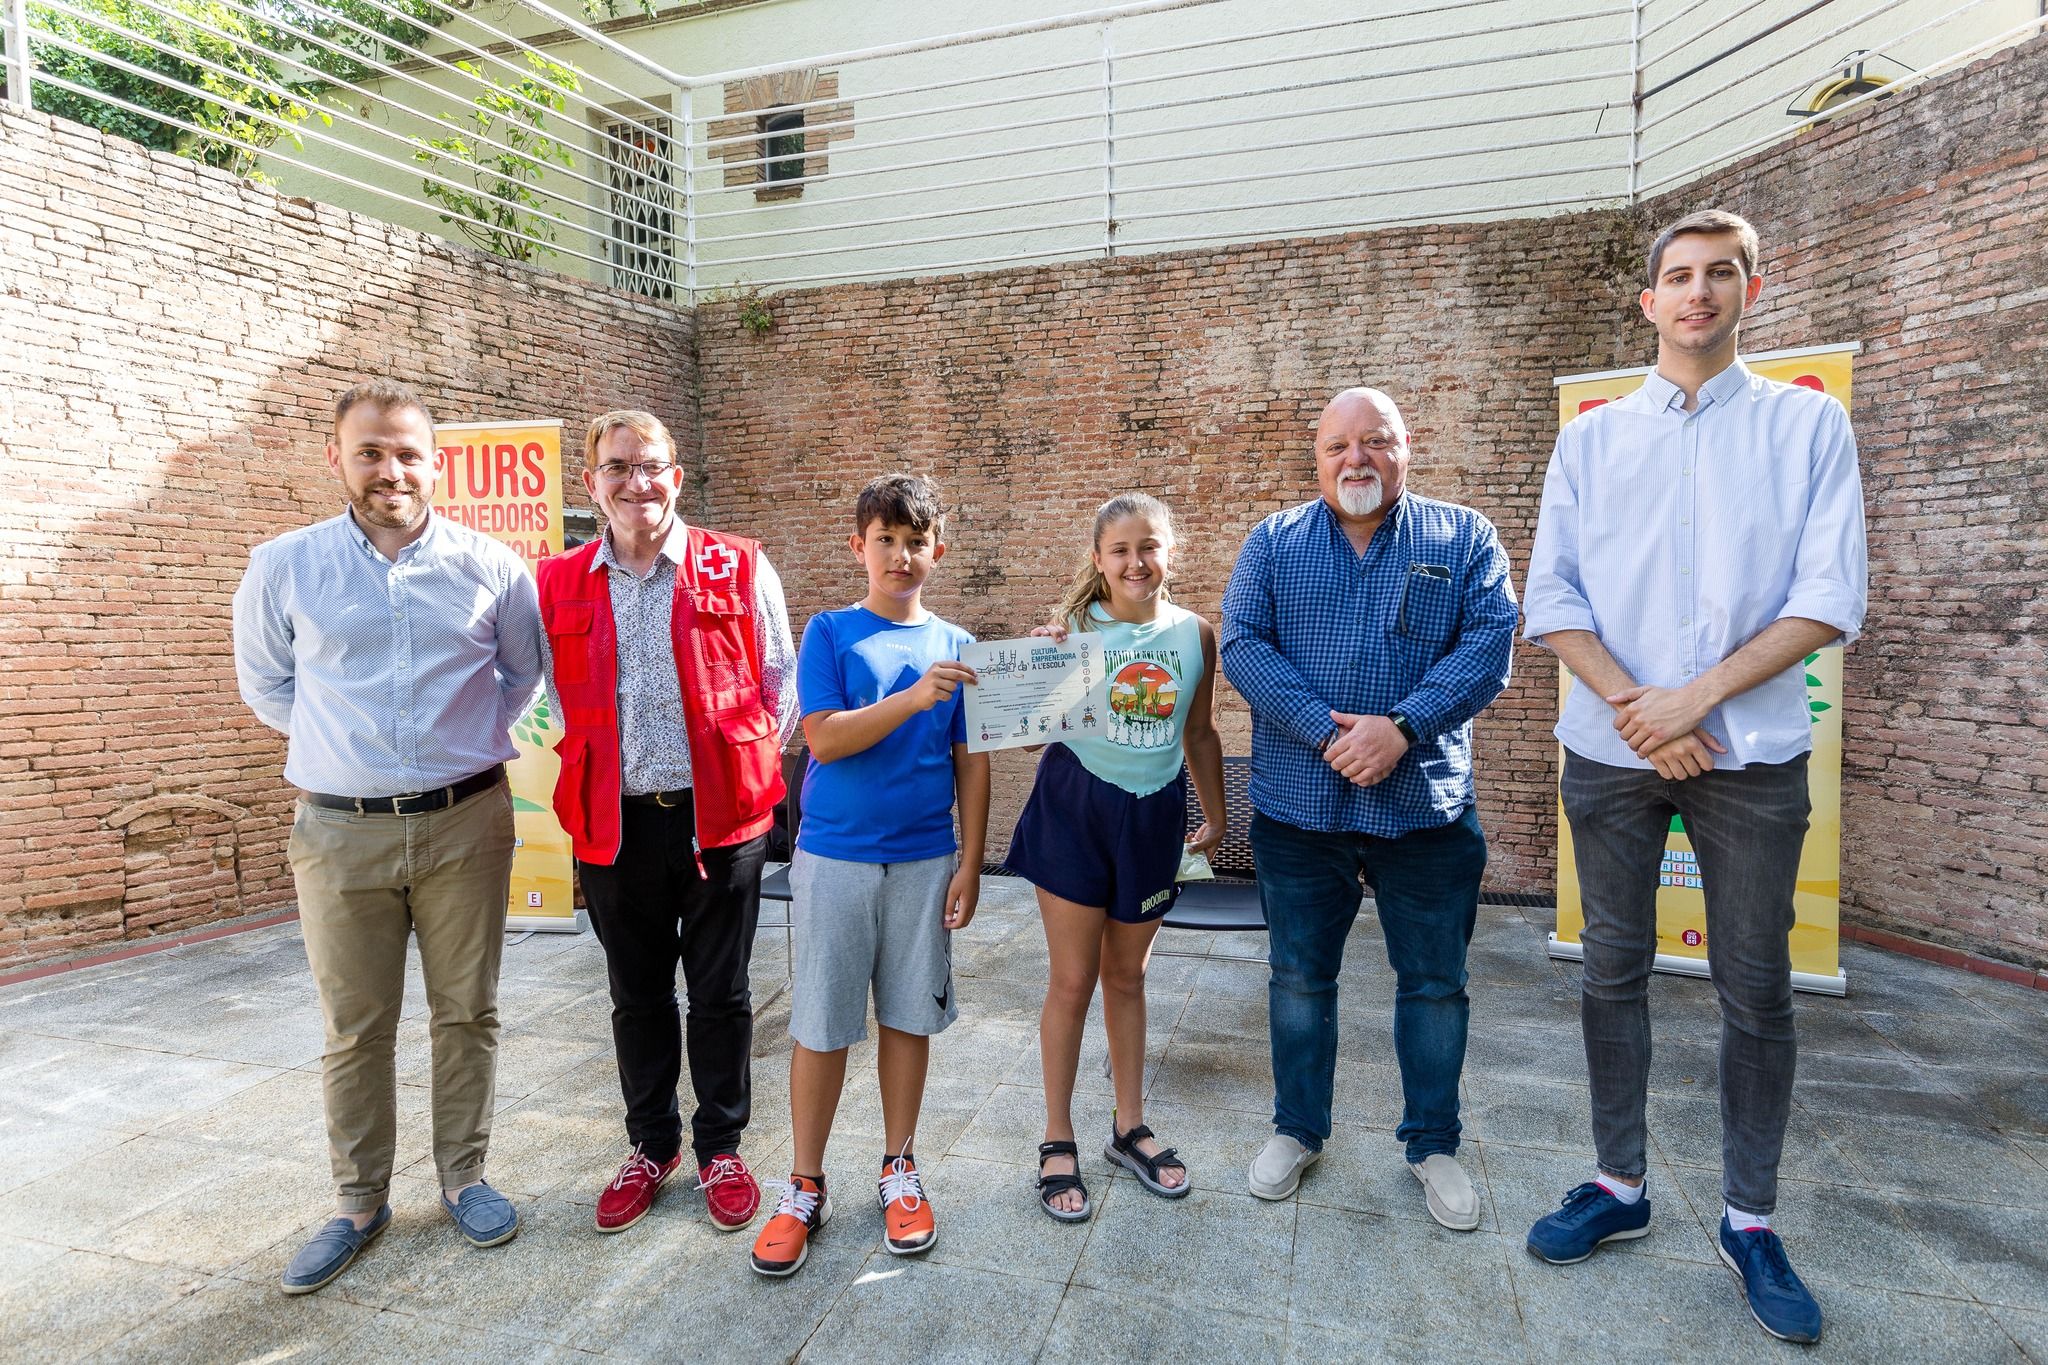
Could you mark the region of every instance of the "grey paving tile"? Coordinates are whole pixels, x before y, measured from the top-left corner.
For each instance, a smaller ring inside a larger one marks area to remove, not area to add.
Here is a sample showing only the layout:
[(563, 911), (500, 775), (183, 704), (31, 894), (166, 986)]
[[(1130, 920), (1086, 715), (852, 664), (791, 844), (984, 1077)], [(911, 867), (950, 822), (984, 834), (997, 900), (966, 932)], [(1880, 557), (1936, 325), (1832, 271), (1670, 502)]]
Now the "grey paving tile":
[(1585, 1055), (1582, 1035), (1576, 1024), (1568, 1028), (1547, 1027), (1524, 1024), (1498, 1029), (1481, 1029), (1475, 1026), (1469, 1030), (1465, 1066), (1468, 1073), (1543, 1080), (1580, 1077), (1584, 1073)]
[(250, 1150), (213, 1151), (154, 1137), (138, 1137), (0, 1196), (0, 1231), (74, 1247), (101, 1250), (114, 1229), (165, 1204), (268, 1165), (267, 1159)]
[(1942, 1067), (1933, 1072), (1939, 1081), (1958, 1096), (1978, 1124), (1991, 1126), (2010, 1136), (2026, 1135), (2048, 1138), (2048, 1069), (2024, 1070), (1997, 1070), (1968, 1067)]
[(2035, 1365), (2048, 1360), (2048, 1311), (2031, 1311), (2001, 1307), (1992, 1310), (1993, 1316), (2026, 1358)]
[(1592, 1154), (1589, 1093), (1585, 1084), (1502, 1077), (1468, 1078), (1469, 1096), (1462, 1116), (1467, 1138), (1582, 1153), (1589, 1162)]
[[(1500, 1230), (1518, 1254), (1526, 1255), (1526, 1236), (1534, 1222), (1556, 1210), (1566, 1192), (1593, 1178), (1597, 1170), (1590, 1154), (1582, 1159), (1554, 1151), (1488, 1142), (1478, 1148)], [(1652, 1212), (1652, 1230), (1645, 1238), (1607, 1244), (1594, 1259), (1602, 1261), (1625, 1256), (1646, 1256), (1706, 1263), (1716, 1256), (1677, 1168), (1652, 1160), (1647, 1173)]]
[(1694, 1360), (1735, 1362), (1767, 1353), (1768, 1339), (1755, 1327), (1729, 1274), (1722, 1265), (1645, 1256), (1611, 1257), (1604, 1252), (1587, 1263), (1554, 1267), (1524, 1253), (1514, 1272), (1516, 1297), (1525, 1326), (1529, 1360), (1554, 1362)]
[(61, 1245), (0, 1233), (0, 1296), (4, 1296), (16, 1283), (26, 1278), (47, 1262), (63, 1256), (68, 1249)]
[(169, 1267), (143, 1265), (116, 1257), (81, 1251), (72, 1251), (43, 1263), (27, 1275), (0, 1290), (0, 1322), (7, 1326), (0, 1338), (0, 1361), (68, 1361), (82, 1359), (206, 1286), (207, 1278)]
[(409, 1365), (472, 1365), (478, 1361), (535, 1363), (588, 1362), (593, 1358), (587, 1354), (551, 1343), (500, 1334), (477, 1322), (440, 1321), (393, 1309), (375, 1313), (369, 1321), (316, 1357), (323, 1365), (384, 1365), (397, 1360)]
[(259, 1150), (304, 1163), (309, 1172), (326, 1169), (327, 1143), (321, 1078), (316, 1071), (290, 1070), (242, 1090), (203, 1109), (178, 1115), (152, 1128), (152, 1135), (227, 1150)]
[(250, 1157), (247, 1167), (210, 1174), (201, 1182), (185, 1184), (167, 1199), (114, 1227), (100, 1242), (100, 1248), (136, 1261), (166, 1264), (212, 1274), (222, 1273), (274, 1244), (282, 1232), (332, 1215), (331, 1189), (317, 1172), (280, 1159), (237, 1154)]
[(1802, 1054), (1799, 1059), (1795, 1098), (1807, 1109), (1853, 1118), (1906, 1116), (1966, 1126), (1985, 1122), (1945, 1083), (1943, 1070), (1900, 1055), (1889, 1058)]
[[(1099, 1016), (1090, 1020), (1084, 1032), (1074, 1087), (1078, 1105), (1080, 1096), (1107, 1097), (1113, 1094), (1113, 1081), (1106, 1071), (1108, 1044)], [(1147, 1029), (1145, 1056), (1144, 1091), (1149, 1096), (1157, 1084), (1160, 1070), (1176, 1031), (1173, 1027), (1152, 1026)], [(1004, 1080), (1006, 1085), (1042, 1087), (1042, 1060), (1035, 1033), (1033, 1043), (1020, 1051)]]
[[(1781, 1180), (1773, 1227), (1782, 1237), (1795, 1269), (1811, 1286), (1846, 1285), (1955, 1298), (1967, 1297), (1963, 1282), (1944, 1269), (1921, 1225), (1886, 1193), (1837, 1183)], [(1709, 1236), (1717, 1239), (1721, 1202), (1719, 1173), (1684, 1168), (1678, 1172)]]
[(806, 1362), (865, 1362), (899, 1357), (904, 1351), (907, 1327), (914, 1326), (917, 1353), (926, 1359), (953, 1362), (1026, 1362), (1035, 1360), (1057, 1313), (1063, 1292), (1059, 1286), (980, 1270), (967, 1270), (945, 1265), (904, 1265), (901, 1259), (879, 1254), (871, 1258), (817, 1327), (797, 1359)]
[(12, 1111), (130, 1133), (144, 1132), (172, 1116), (202, 1108), (278, 1074), (278, 1068), (181, 1056), (169, 1052), (23, 1034), (0, 1034), (0, 1088)]
[(1270, 1203), (1250, 1196), (1197, 1188), (1181, 1199), (1170, 1200), (1151, 1195), (1131, 1180), (1119, 1180), (1100, 1203), (1072, 1282), (1111, 1293), (1178, 1303), (1193, 1286), (1200, 1286), (1205, 1297), (1257, 1316), (1283, 1318), (1288, 1306), (1286, 1283), (1295, 1240), (1296, 1208), (1290, 1203)]
[[(1686, 1096), (1651, 1094), (1646, 1101), (1646, 1119), (1656, 1155), (1674, 1165), (1696, 1166), (1718, 1172), (1722, 1165), (1723, 1140), (1719, 1095), (1710, 1088), (1706, 1093)], [(1780, 1165), (1781, 1177), (1838, 1181), (1855, 1168), (1846, 1160), (1831, 1131), (1823, 1122), (1795, 1105), (1788, 1118)]]
[(1880, 1188), (1949, 1197), (1970, 1202), (2002, 1202), (2033, 1209), (2048, 1209), (2048, 1171), (2008, 1140), (1988, 1131), (1902, 1119), (1859, 1119), (1852, 1121), (1829, 1117), (1835, 1139), (1871, 1185)]
[[(1088, 1227), (1057, 1224), (1043, 1213), (1031, 1184), (1036, 1174), (1032, 1165), (995, 1162), (950, 1155), (922, 1169), (938, 1226), (938, 1240), (922, 1259), (967, 1270), (995, 1271), (1064, 1286), (1073, 1273), (1088, 1235)], [(1092, 1181), (1094, 1193), (1105, 1194), (1110, 1181), (1106, 1178)], [(872, 1185), (849, 1185), (863, 1196)]]
[(128, 1141), (132, 1135), (83, 1123), (64, 1121), (14, 1110), (11, 1105), (0, 1101), (0, 1194), (15, 1189)]
[(141, 1323), (91, 1357), (95, 1365), (209, 1365), (222, 1361), (283, 1361), (315, 1358), (330, 1352), (377, 1318), (377, 1311), (323, 1294), (287, 1298), (273, 1285), (261, 1285), (230, 1279), (217, 1279)]
[(1400, 1328), (1402, 1333), (1484, 1358), (1491, 1342), (1519, 1342), (1521, 1333), (1507, 1260), (1510, 1250), (1521, 1256), (1520, 1245), (1491, 1232), (1455, 1233), (1429, 1224), (1301, 1204), (1294, 1244), (1291, 1321), (1355, 1332), (1360, 1323)]
[(1896, 1202), (1908, 1225), (1933, 1255), (1974, 1297), (1985, 1303), (2025, 1309), (2048, 1309), (2048, 1238), (2044, 1238), (2042, 1213), (2036, 1210), (1901, 1195)]
[(1361, 1319), (1343, 1328), (1297, 1321), (1289, 1325), (1287, 1347), (1281, 1359), (1291, 1365), (1329, 1365), (1330, 1361), (1358, 1365), (1468, 1365), (1477, 1360), (1513, 1365), (1528, 1358), (1520, 1335), (1487, 1343), (1482, 1354), (1466, 1343), (1405, 1338), (1393, 1333), (1390, 1324)]
[(1133, 1361), (1171, 1361), (1188, 1365), (1281, 1359), (1285, 1351), (1285, 1323), (1227, 1312), (1228, 1304), (1215, 1303), (1196, 1286), (1190, 1286), (1186, 1301), (1174, 1305), (1078, 1287), (1066, 1291), (1039, 1359), (1045, 1365), (1128, 1365)]
[[(1003, 1163), (1031, 1165), (1045, 1128), (1044, 1093), (1035, 1087), (1006, 1084), (995, 1088), (969, 1125), (951, 1145), (950, 1154)], [(1106, 1130), (1110, 1105), (1106, 1097), (1076, 1095), (1073, 1116), (1077, 1135)]]
[(2013, 1027), (1989, 1016), (1945, 1015), (1893, 1012), (1866, 1012), (1862, 1018), (1902, 1052), (1920, 1062), (1940, 1067), (1959, 1066), (2013, 1070), (2048, 1068), (2048, 1045), (2039, 1034), (2046, 1032), (2038, 1022), (2029, 1027)]
[(1905, 1055), (1892, 1041), (1869, 1024), (1864, 1013), (1833, 1000), (1822, 1002), (1801, 996), (1796, 1025), (1801, 1058), (1826, 1054), (1834, 1055), (1897, 1058)]
[[(1824, 1287), (1814, 1291), (1824, 1314), (1823, 1338), (1815, 1348), (1803, 1348), (1776, 1342), (1756, 1332), (1757, 1352), (1789, 1360), (1810, 1359), (1850, 1362), (1897, 1361), (1925, 1365), (2023, 1365), (2025, 1357), (1990, 1309), (1964, 1301), (1849, 1287)], [(1729, 1275), (1730, 1295), (1738, 1293)]]

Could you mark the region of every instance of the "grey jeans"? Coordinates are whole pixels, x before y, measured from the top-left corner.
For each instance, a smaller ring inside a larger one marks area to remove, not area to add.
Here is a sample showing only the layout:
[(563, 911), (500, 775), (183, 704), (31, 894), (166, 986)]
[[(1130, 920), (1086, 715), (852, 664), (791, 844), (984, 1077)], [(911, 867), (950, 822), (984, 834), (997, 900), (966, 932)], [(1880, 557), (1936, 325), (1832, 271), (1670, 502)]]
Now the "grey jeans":
[(1560, 792), (1573, 837), (1584, 911), (1582, 1023), (1590, 1080), (1593, 1135), (1600, 1169), (1632, 1180), (1645, 1174), (1645, 1106), (1651, 1047), (1647, 994), (1655, 954), (1658, 869), (1672, 815), (1681, 815), (1699, 863), (1706, 905), (1708, 961), (1721, 1012), (1719, 1082), (1724, 1199), (1736, 1209), (1766, 1215), (1775, 1209), (1778, 1171), (1795, 1074), (1796, 1050), (1788, 936), (1794, 924), (1794, 891), (1809, 811), (1806, 756), (1669, 782), (1651, 770), (1607, 766), (1567, 751)]

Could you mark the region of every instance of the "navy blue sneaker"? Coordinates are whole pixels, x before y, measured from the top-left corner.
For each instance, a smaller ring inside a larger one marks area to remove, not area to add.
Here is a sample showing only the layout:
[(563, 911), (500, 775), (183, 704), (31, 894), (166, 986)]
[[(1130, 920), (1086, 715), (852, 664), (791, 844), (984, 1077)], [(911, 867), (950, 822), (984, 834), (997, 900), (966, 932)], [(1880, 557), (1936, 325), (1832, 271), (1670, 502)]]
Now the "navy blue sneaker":
[(349, 1218), (338, 1217), (328, 1222), (293, 1255), (281, 1277), (281, 1289), (287, 1294), (297, 1295), (313, 1292), (339, 1276), (352, 1262), (360, 1251), (386, 1227), (392, 1216), (392, 1209), (387, 1203), (378, 1209), (369, 1224), (358, 1229)]
[(1783, 1340), (1804, 1344), (1818, 1341), (1823, 1323), (1820, 1307), (1790, 1265), (1780, 1238), (1767, 1228), (1736, 1232), (1724, 1214), (1719, 1227), (1718, 1249), (1720, 1257), (1740, 1278), (1748, 1305), (1758, 1324), (1769, 1334)]
[(1597, 1182), (1584, 1183), (1567, 1192), (1560, 1209), (1535, 1222), (1527, 1236), (1528, 1251), (1551, 1264), (1573, 1264), (1589, 1258), (1599, 1246), (1607, 1242), (1639, 1238), (1647, 1234), (1651, 1210), (1647, 1194), (1632, 1205), (1625, 1205)]

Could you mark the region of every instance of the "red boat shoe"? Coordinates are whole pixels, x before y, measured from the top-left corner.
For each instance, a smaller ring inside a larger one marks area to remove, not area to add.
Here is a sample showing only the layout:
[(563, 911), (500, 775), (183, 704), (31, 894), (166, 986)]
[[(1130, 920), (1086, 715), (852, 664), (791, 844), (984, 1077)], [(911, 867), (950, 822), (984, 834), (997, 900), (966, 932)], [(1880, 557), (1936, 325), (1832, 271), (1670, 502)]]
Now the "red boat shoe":
[(642, 1147), (636, 1146), (633, 1153), (600, 1194), (595, 1220), (597, 1229), (604, 1233), (615, 1233), (631, 1227), (647, 1215), (661, 1186), (680, 1167), (680, 1153), (664, 1164), (658, 1164), (646, 1156)]
[(698, 1188), (704, 1192), (711, 1223), (722, 1231), (738, 1230), (748, 1225), (758, 1212), (762, 1198), (761, 1186), (737, 1154), (718, 1154), (699, 1170)]

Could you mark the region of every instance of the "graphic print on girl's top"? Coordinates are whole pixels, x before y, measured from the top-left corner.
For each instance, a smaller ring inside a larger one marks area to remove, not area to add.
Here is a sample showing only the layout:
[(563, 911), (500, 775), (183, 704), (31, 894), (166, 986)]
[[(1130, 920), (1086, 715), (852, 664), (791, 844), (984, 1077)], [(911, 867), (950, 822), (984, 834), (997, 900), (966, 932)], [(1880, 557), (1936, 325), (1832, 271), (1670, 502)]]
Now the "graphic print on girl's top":
[(1159, 603), (1154, 621), (1133, 624), (1110, 617), (1099, 602), (1089, 607), (1089, 627), (1102, 637), (1104, 669), (1108, 681), (1107, 714), (1102, 730), (1061, 737), (1091, 774), (1135, 794), (1144, 795), (1169, 785), (1181, 771), (1181, 740), (1187, 712), (1204, 672), (1199, 620), (1193, 613), (1167, 602)]

